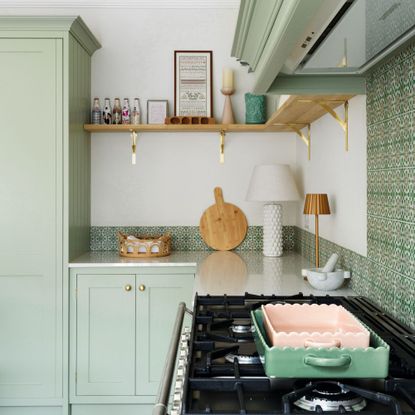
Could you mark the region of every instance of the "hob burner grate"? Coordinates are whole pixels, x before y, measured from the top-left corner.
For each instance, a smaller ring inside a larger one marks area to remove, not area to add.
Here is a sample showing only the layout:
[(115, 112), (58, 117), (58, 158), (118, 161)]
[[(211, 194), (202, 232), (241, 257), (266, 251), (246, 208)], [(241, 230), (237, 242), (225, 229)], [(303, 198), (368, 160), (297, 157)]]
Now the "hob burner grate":
[(325, 381), (315, 382), (313, 389), (307, 392), (293, 404), (296, 406), (307, 411), (319, 412), (320, 411), (344, 411), (348, 412), (355, 411), (360, 411), (366, 407), (366, 400), (361, 396), (349, 390), (343, 385), (337, 382)]
[(252, 333), (253, 331), (253, 327), (250, 325), (236, 324), (234, 324), (230, 326), (232, 332), (238, 334), (245, 334)]
[(244, 365), (254, 365), (261, 364), (260, 356), (256, 354), (252, 355), (243, 355), (231, 353), (227, 353), (229, 354), (225, 355), (225, 360), (231, 363), (234, 363), (235, 359), (236, 359), (239, 364)]

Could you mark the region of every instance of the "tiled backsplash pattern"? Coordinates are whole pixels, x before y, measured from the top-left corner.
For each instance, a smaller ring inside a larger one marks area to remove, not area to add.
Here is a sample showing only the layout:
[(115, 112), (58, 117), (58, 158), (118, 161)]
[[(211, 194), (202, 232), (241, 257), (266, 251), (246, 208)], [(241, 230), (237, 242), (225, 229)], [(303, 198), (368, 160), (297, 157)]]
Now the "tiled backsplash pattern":
[[(168, 232), (172, 235), (172, 249), (183, 251), (198, 251), (211, 250), (204, 242), (201, 237), (198, 226), (140, 226), (136, 227), (132, 226), (127, 227), (119, 226), (93, 226), (90, 231), (91, 251), (113, 251), (118, 249), (117, 230), (127, 234), (131, 234), (143, 236), (148, 235), (158, 236)], [(258, 251), (262, 250), (263, 231), (261, 226), (249, 226), (246, 238), (236, 251)], [(294, 226), (283, 226), (283, 246), (285, 250), (294, 250)]]
[[(339, 256), (338, 266), (343, 269), (350, 270), (352, 274), (350, 285), (353, 290), (360, 295), (366, 296), (377, 302), (380, 306), (397, 317), (406, 324), (415, 328), (415, 322), (414, 318), (415, 310), (415, 280), (404, 276), (387, 267), (381, 265), (367, 257), (365, 257), (325, 239), (320, 237), (319, 239), (320, 247), (320, 263), (324, 264), (333, 253), (337, 253)], [(315, 259), (315, 235), (296, 226), (294, 231), (295, 247), (295, 251), (314, 263)]]
[(415, 42), (372, 72), (367, 79), (367, 114), (368, 134), (367, 138), (368, 180), (368, 273), (370, 281), (370, 290), (369, 295), (385, 308), (404, 321), (415, 327)]
[[(331, 253), (336, 252), (340, 255), (340, 265), (352, 271), (353, 276), (351, 282), (353, 288), (357, 293), (370, 297), (382, 307), (405, 323), (415, 328), (415, 42), (373, 71), (367, 78), (367, 165), (368, 233), (367, 237), (368, 254), (366, 258), (320, 237), (321, 263), (328, 259)], [(309, 259), (314, 261), (314, 234), (295, 227), (295, 249)]]

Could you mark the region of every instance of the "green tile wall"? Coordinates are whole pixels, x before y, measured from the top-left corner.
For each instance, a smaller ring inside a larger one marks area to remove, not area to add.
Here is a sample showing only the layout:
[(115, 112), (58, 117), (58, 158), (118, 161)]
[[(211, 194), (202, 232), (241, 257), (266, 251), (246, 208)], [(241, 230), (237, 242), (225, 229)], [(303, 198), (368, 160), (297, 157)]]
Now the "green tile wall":
[(367, 137), (368, 211), (368, 274), (370, 278), (370, 295), (374, 300), (403, 321), (415, 328), (415, 104), (415, 41), (403, 51), (374, 70), (367, 79), (367, 119), (368, 133)]
[[(204, 243), (201, 237), (197, 226), (133, 226), (126, 227), (120, 226), (113, 226), (109, 227), (105, 226), (94, 226), (90, 228), (90, 238), (91, 244), (90, 249), (93, 251), (113, 251), (118, 249), (117, 235), (117, 231), (121, 231), (125, 233), (139, 235), (161, 235), (168, 232), (172, 235), (172, 249), (183, 251), (202, 251), (211, 249)], [(262, 226), (249, 226), (246, 238), (236, 251), (261, 251), (263, 236)], [(285, 250), (294, 250), (294, 226), (283, 226), (283, 245)]]
[[(367, 78), (367, 201), (368, 230), (367, 237), (368, 254), (366, 258), (320, 237), (321, 262), (325, 262), (332, 252), (339, 253), (341, 266), (352, 270), (352, 287), (358, 294), (366, 295), (403, 322), (415, 329), (415, 42), (374, 70)], [(314, 235), (295, 226), (294, 234), (295, 250), (314, 262)]]

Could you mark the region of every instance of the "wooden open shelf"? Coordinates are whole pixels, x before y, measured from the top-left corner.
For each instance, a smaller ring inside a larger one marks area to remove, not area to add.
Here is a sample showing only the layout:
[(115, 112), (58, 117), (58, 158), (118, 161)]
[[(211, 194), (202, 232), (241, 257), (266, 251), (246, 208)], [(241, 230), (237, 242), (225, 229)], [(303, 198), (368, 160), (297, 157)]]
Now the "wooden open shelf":
[(266, 124), (230, 124), (226, 125), (222, 124), (188, 125), (143, 124), (135, 125), (102, 125), (85, 124), (84, 129), (90, 132), (129, 132), (133, 131), (137, 132), (246, 132), (293, 132), (292, 125), (296, 126), (297, 129), (301, 129), (315, 121), (327, 113), (327, 110), (319, 102), (325, 104), (332, 109), (341, 105), (346, 101), (350, 99), (353, 95), (309, 95), (305, 96), (290, 96), (272, 115), (269, 119)]
[(167, 125), (163, 124), (148, 124), (130, 125), (126, 124), (122, 125), (108, 125), (102, 124), (98, 125), (90, 124), (84, 124), (84, 130), (91, 132), (129, 132), (134, 131), (138, 133), (141, 132), (222, 132), (220, 131), (229, 132), (277, 132), (290, 131), (289, 127), (285, 126), (268, 126), (265, 124), (213, 124), (184, 125), (172, 124)]
[[(85, 131), (100, 133), (107, 132), (129, 132), (132, 140), (133, 164), (135, 164), (135, 157), (137, 137), (137, 133), (150, 132), (214, 132), (219, 133), (220, 160), (222, 164), (224, 160), (225, 135), (230, 132), (249, 132), (253, 133), (280, 132), (295, 132), (306, 146), (309, 160), (311, 156), (311, 142), (310, 125), (319, 118), (328, 113), (333, 117), (344, 131), (344, 142), (345, 150), (348, 151), (348, 101), (354, 95), (292, 95), (276, 110), (265, 124), (159, 124), (119, 125), (106, 125), (84, 124)], [(334, 109), (341, 105), (344, 105), (344, 117), (340, 116)]]
[(298, 125), (301, 129), (312, 123), (329, 112), (320, 104), (324, 104), (333, 110), (353, 97), (353, 95), (309, 95), (303, 96), (291, 95), (269, 119), (266, 124), (267, 128), (276, 127), (281, 124), (284, 125), (290, 124), (294, 125)]

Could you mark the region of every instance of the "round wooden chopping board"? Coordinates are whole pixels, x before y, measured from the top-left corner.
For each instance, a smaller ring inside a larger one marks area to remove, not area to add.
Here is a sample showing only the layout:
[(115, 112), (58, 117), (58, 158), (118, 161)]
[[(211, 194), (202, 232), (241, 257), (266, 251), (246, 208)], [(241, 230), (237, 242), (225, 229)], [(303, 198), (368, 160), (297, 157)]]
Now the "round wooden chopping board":
[(241, 209), (232, 204), (224, 202), (222, 191), (220, 187), (214, 188), (215, 204), (206, 209), (201, 218), (199, 227), (201, 235), (207, 245), (216, 250), (227, 251), (235, 248), (242, 243), (246, 235), (248, 226), (246, 218)]

